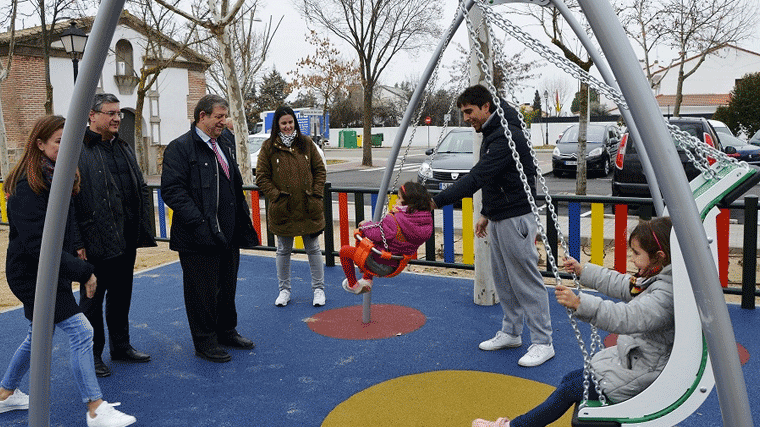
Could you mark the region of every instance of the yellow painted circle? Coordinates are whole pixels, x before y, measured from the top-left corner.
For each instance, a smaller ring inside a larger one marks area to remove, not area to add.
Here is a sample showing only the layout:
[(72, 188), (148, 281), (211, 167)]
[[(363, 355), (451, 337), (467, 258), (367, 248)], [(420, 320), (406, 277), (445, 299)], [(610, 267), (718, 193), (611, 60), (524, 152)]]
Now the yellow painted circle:
[[(435, 426), (470, 426), (474, 419), (481, 418), (493, 421), (504, 416), (512, 418), (528, 411), (543, 401), (556, 388), (545, 384), (521, 378), (488, 372), (448, 370), (423, 373), (400, 377), (375, 385), (352, 396), (333, 409), (324, 420), (322, 427), (360, 426), (364, 427)], [(568, 411), (565, 415), (551, 426), (570, 426), (573, 411)]]

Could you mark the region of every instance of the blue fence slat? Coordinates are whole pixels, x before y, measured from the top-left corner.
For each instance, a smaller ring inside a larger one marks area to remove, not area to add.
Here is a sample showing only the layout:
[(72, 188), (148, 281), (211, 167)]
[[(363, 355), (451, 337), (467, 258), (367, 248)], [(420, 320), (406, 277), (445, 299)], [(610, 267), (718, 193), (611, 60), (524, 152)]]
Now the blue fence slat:
[(159, 223), (160, 237), (162, 238), (166, 238), (167, 231), (166, 228), (165, 205), (163, 200), (161, 196), (161, 190), (157, 188), (158, 215), (159, 219)]
[(454, 249), (454, 238), (453, 215), (453, 205), (447, 205), (442, 209), (443, 213), (443, 231), (444, 253), (444, 261), (451, 263), (455, 262)]
[(580, 261), (580, 203), (574, 202), (568, 202), (568, 243), (570, 254), (575, 259)]
[(378, 197), (377, 193), (372, 193), (371, 196), (371, 205), (372, 219), (374, 219), (375, 212), (377, 199)]

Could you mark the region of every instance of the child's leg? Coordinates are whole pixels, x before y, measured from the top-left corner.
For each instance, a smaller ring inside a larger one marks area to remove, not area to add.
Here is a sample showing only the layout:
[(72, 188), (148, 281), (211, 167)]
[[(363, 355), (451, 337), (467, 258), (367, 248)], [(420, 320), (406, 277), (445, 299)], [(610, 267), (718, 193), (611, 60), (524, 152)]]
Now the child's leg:
[(19, 385), (23, 377), (28, 371), (30, 367), (31, 343), (32, 326), (30, 323), (27, 335), (14, 354), (11, 360), (0, 385), (4, 390), (14, 391)]
[[(583, 369), (579, 369), (571, 372), (565, 375), (557, 389), (543, 402), (527, 413), (512, 420), (510, 424), (511, 427), (533, 426), (546, 426), (560, 418), (569, 409), (575, 404), (581, 401), (583, 397)], [(594, 400), (598, 400), (598, 395), (592, 384), (589, 390), (589, 399)]]
[(56, 326), (62, 329), (67, 335), (70, 341), (71, 363), (72, 370), (84, 403), (93, 402), (102, 399), (102, 395), (94, 369), (93, 348), (93, 331), (92, 327), (87, 319), (81, 312), (56, 324)]
[(348, 282), (349, 287), (353, 288), (356, 284), (357, 280), (355, 274), (355, 265), (353, 260), (356, 250), (355, 246), (346, 245), (341, 247), (339, 254), (341, 264)]

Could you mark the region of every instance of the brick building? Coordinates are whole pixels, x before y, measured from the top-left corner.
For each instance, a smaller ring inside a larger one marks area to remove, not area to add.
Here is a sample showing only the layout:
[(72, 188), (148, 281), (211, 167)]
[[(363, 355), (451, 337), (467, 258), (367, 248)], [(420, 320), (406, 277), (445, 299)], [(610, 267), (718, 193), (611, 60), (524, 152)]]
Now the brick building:
[[(157, 65), (158, 60), (150, 55), (146, 49), (145, 24), (124, 10), (119, 20), (97, 87), (97, 92), (114, 93), (119, 99), (123, 116), (119, 136), (135, 148), (134, 128), (137, 119), (142, 125), (142, 150), (146, 174), (159, 174), (161, 156), (165, 147), (172, 139), (188, 130), (196, 103), (206, 92), (205, 72), (211, 63), (207, 58), (187, 48), (168, 68), (162, 70), (154, 86), (147, 92), (141, 113), (136, 111), (138, 78), (141, 68)], [(42, 30), (40, 26), (16, 31), (14, 55), (8, 78), (0, 84), (0, 88), (10, 164), (16, 164), (35, 119), (45, 114), (45, 80)], [(60, 42), (60, 33), (70, 26), (70, 20), (57, 22), (50, 32), (50, 79), (53, 90), (53, 113), (66, 116), (72, 95), (74, 78), (72, 61)], [(164, 50), (163, 58), (169, 57), (181, 46), (160, 33), (157, 39)], [(0, 38), (0, 59), (6, 64), (11, 33), (1, 33)], [(93, 17), (75, 19), (76, 26), (86, 33), (90, 33)], [(89, 39), (88, 44), (97, 42)]]

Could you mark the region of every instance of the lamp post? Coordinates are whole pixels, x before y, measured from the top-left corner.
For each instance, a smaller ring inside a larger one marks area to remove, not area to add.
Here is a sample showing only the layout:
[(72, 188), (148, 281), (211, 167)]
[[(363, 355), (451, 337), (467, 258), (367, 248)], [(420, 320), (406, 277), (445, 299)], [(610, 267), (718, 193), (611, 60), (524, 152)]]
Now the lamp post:
[(546, 122), (546, 144), (549, 145), (548, 128), (549, 124), (548, 122), (549, 112), (548, 97), (549, 95), (548, 90), (545, 90), (543, 94), (544, 95), (546, 112), (547, 121)]
[(70, 22), (70, 27), (63, 31), (60, 36), (61, 41), (65, 50), (72, 57), (74, 82), (76, 82), (78, 71), (78, 67), (79, 57), (84, 51), (88, 36), (80, 29), (76, 27), (76, 23), (73, 21)]

